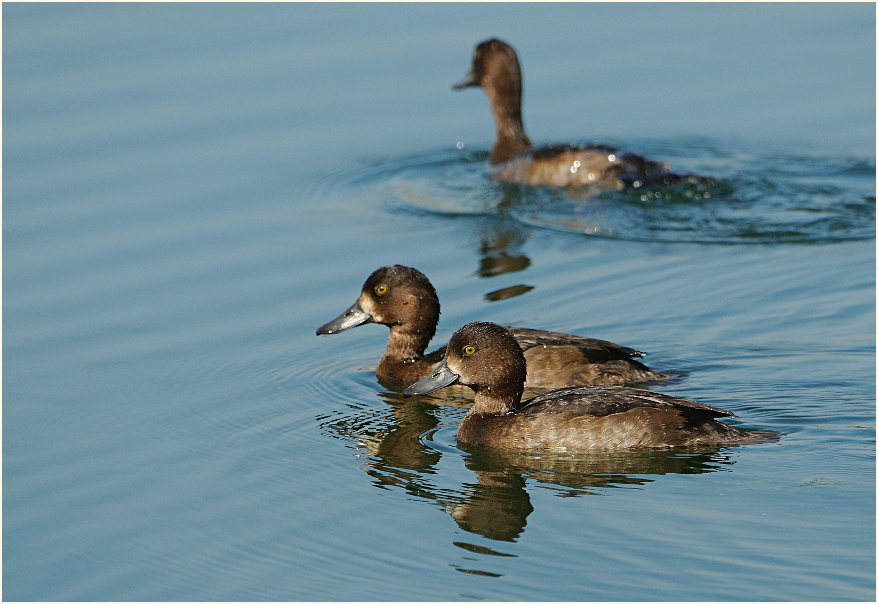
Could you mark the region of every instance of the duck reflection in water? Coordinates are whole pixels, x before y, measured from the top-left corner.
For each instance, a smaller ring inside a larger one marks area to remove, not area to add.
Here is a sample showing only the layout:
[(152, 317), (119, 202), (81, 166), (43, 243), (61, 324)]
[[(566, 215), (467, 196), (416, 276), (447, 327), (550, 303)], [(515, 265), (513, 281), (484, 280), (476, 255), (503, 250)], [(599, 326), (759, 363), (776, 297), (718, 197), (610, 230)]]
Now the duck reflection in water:
[(521, 248), (527, 239), (527, 235), (514, 220), (510, 219), (493, 218), (482, 222), (479, 226), (480, 244), (479, 248), (480, 260), (478, 275), (482, 278), (490, 278), (505, 274), (522, 271), (528, 268), (531, 263), (530, 259), (522, 253)]
[(444, 437), (458, 422), (464, 411), (462, 400), (454, 396), (443, 398), (444, 391), (413, 400), (404, 398), (397, 392), (387, 391), (378, 393), (385, 405), (351, 405), (319, 421), (326, 434), (356, 446), (363, 469), (378, 489), (399, 489), (448, 513), (462, 530), (501, 542), (515, 542), (524, 532), (533, 508), (529, 493), (534, 484), (554, 489), (561, 497), (576, 497), (601, 493), (608, 488), (643, 487), (665, 474), (700, 474), (728, 469), (735, 461), (727, 450), (712, 448), (557, 454), (519, 452), (461, 446), (453, 451), (475, 475), (475, 480), (451, 484), (443, 483), (437, 468), (447, 449), (433, 439), (439, 433)]
[(639, 487), (655, 481), (650, 476), (673, 474), (697, 474), (717, 471), (733, 463), (729, 454), (718, 449), (691, 451), (654, 451), (596, 452), (572, 454), (541, 454), (491, 449), (461, 447), (466, 452), (465, 465), (477, 475), (477, 483), (464, 485), (464, 496), (458, 503), (446, 509), (463, 530), (499, 541), (514, 541), (524, 532), (528, 517), (533, 510), (527, 487), (527, 481), (554, 488), (559, 496), (570, 497), (599, 494), (606, 488)]
[[(492, 218), (483, 223), (479, 229), (480, 245), (479, 249), (480, 259), (478, 274), (481, 278), (491, 278), (506, 274), (522, 271), (530, 266), (530, 259), (521, 252), (521, 247), (527, 239), (525, 232), (512, 219)], [(486, 300), (490, 302), (508, 299), (522, 295), (532, 290), (533, 286), (522, 284), (516, 284), (488, 292), (484, 296)]]
[(385, 401), (385, 406), (373, 406), (348, 405), (346, 409), (340, 410), (320, 422), (322, 429), (335, 438), (354, 443), (361, 456), (365, 472), (374, 479), (374, 486), (381, 488), (399, 488), (428, 499), (434, 499), (433, 493), (435, 489), (430, 480), (441, 457), (441, 452), (421, 442), (422, 436), (434, 432), (440, 424), (439, 415), (441, 408), (425, 400), (414, 406), (395, 392), (378, 392), (378, 396)]

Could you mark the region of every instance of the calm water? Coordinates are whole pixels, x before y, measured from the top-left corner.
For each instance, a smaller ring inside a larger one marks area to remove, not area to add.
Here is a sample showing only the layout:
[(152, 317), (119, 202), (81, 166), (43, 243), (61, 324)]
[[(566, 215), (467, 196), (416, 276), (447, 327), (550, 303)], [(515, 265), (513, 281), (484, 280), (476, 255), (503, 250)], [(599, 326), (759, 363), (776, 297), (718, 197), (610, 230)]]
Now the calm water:
[[(6, 600), (875, 600), (875, 7), (871, 5), (343, 5), (5, 4), (3, 10), (3, 595)], [(601, 337), (649, 351), (648, 364), (679, 377), (656, 389), (731, 409), (739, 416), (733, 424), (785, 432), (777, 444), (692, 453), (512, 456), (457, 449), (454, 433), (466, 400), (406, 400), (379, 385), (372, 374), (387, 333), (378, 325), (318, 339), (313, 330), (351, 304), (369, 272), (391, 262), (415, 266), (430, 276), (444, 305), (436, 345), (469, 320), (490, 320)], [(535, 140), (613, 143), (718, 179), (716, 186), (593, 195), (491, 184), (482, 177), (494, 131), (481, 91), (452, 92), (449, 85), (466, 72), (474, 43), (495, 34), (517, 46), (525, 68), (525, 122)]]

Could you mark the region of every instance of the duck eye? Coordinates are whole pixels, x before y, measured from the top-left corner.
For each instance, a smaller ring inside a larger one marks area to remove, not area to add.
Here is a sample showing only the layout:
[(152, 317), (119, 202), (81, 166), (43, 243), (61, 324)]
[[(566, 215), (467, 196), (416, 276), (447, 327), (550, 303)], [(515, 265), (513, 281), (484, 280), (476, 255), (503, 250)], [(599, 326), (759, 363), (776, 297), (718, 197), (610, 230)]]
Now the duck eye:
[(463, 351), (465, 355), (473, 355), (476, 351), (476, 347), (472, 345), (468, 345), (463, 348)]
[(388, 289), (388, 287), (384, 284), (380, 284), (375, 287), (375, 293), (379, 295), (383, 295), (387, 293)]

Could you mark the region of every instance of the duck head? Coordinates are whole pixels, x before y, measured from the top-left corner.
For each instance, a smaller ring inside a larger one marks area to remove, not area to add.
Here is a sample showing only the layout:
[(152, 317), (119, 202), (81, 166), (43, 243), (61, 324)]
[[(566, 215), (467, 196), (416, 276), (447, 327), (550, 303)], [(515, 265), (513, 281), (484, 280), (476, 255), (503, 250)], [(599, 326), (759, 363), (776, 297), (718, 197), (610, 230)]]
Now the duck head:
[(498, 411), (512, 411), (520, 401), (526, 376), (525, 358), (519, 345), (509, 330), (493, 323), (475, 322), (463, 326), (452, 335), (447, 345), (445, 358), (428, 377), (410, 386), (403, 393), (404, 397), (427, 394), (455, 383), (467, 386), (476, 393), (476, 405), (481, 407), (480, 400), (491, 402), (490, 408), (502, 407)]
[(427, 342), (434, 335), (439, 315), (439, 301), (434, 288), (425, 275), (413, 268), (400, 265), (378, 268), (364, 282), (359, 298), (340, 315), (317, 329), (317, 335), (335, 334), (357, 326), (369, 323), (383, 324), (392, 328), (415, 329), (425, 333)]

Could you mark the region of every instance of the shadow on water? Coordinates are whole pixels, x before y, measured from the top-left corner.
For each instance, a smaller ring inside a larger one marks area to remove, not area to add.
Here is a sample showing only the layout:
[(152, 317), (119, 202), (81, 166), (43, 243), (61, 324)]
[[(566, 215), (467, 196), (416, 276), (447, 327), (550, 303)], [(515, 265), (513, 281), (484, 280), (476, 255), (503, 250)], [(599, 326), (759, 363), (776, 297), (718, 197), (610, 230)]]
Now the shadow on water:
[(762, 149), (737, 151), (706, 141), (684, 141), (670, 148), (640, 149), (650, 155), (661, 155), (685, 170), (712, 177), (712, 181), (691, 181), (660, 188), (599, 191), (524, 186), (490, 182), (484, 175), (488, 167), (487, 153), (453, 150), (369, 161), (344, 176), (342, 186), (371, 189), (390, 211), (451, 218), (489, 216), (501, 219), (497, 226), (488, 230), (479, 245), (483, 259), (478, 273), (484, 277), (526, 268), (531, 261), (519, 251), (526, 237), (525, 227), (554, 230), (594, 237), (650, 242), (744, 244), (808, 244), (871, 239), (875, 234), (874, 164), (857, 158), (778, 155)]
[[(321, 419), (321, 430), (356, 447), (365, 471), (378, 489), (400, 489), (419, 500), (435, 505), (450, 515), (462, 530), (494, 541), (515, 542), (524, 532), (528, 518), (534, 510), (529, 493), (529, 483), (553, 490), (560, 498), (604, 494), (608, 488), (644, 487), (660, 476), (670, 474), (700, 474), (722, 470), (734, 463), (726, 449), (579, 453), (573, 454), (521, 453), (492, 450), (459, 448), (433, 439), (440, 433), (444, 437), (455, 432), (466, 401), (455, 396), (440, 407), (429, 397), (409, 400), (394, 392), (380, 392), (382, 406), (350, 406)], [(463, 460), (465, 468), (475, 477), (451, 485), (440, 483), (438, 467), (445, 454)]]

